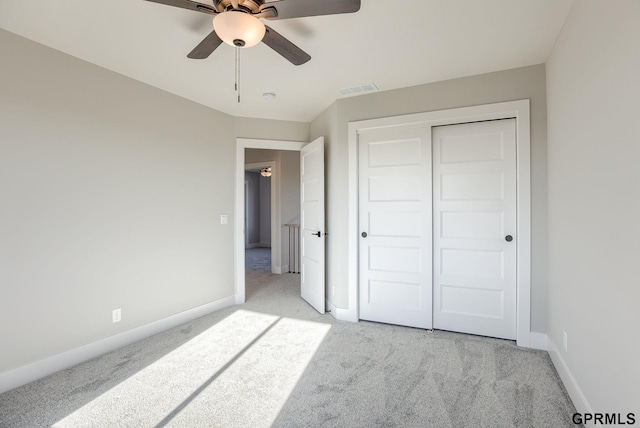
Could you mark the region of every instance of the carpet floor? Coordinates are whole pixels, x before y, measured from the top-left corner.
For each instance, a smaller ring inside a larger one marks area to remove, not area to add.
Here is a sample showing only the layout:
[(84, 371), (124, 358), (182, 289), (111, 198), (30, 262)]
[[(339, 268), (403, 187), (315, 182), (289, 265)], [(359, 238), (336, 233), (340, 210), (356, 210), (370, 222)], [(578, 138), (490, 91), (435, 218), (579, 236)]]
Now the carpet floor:
[(262, 269), (247, 269), (247, 303), (224, 309), (0, 395), (0, 427), (287, 427), (573, 427), (571, 416), (575, 410), (546, 352), (520, 348), (513, 342), (441, 331), (428, 331), (369, 322), (347, 323), (316, 312), (299, 297), (300, 274), (273, 275)]
[(253, 271), (258, 271), (271, 272), (271, 248), (254, 248), (245, 250), (245, 266), (246, 270)]

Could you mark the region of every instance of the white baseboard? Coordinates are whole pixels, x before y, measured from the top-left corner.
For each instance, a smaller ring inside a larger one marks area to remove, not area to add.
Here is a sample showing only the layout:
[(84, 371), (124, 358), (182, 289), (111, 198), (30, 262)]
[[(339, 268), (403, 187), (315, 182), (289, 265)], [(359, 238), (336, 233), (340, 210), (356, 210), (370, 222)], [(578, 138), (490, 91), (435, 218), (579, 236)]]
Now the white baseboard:
[(337, 309), (336, 308), (328, 299), (325, 299), (325, 307), (326, 307), (328, 312), (335, 318), (337, 319), (335, 315)]
[(535, 349), (547, 351), (548, 349), (548, 339), (546, 334), (542, 333), (534, 332), (530, 332), (530, 338), (529, 347)]
[(240, 305), (245, 303), (245, 297), (243, 292), (242, 297), (238, 294), (240, 293), (236, 293), (234, 296), (234, 301), (235, 305)]
[(576, 409), (580, 413), (593, 413), (593, 411), (582, 391), (563, 358), (558, 348), (549, 336), (547, 343), (548, 343), (548, 352), (555, 367)]
[(355, 311), (351, 311), (347, 309), (338, 308), (329, 301), (326, 301), (326, 306), (329, 310), (331, 315), (336, 319), (342, 321), (353, 322), (357, 322), (358, 320), (357, 316), (355, 315)]
[(287, 264), (280, 266), (275, 266), (272, 273), (277, 274), (291, 273), (289, 271), (289, 265)]
[(272, 246), (270, 242), (257, 242), (253, 243), (245, 244), (245, 249), (264, 248), (271, 248)]
[(0, 394), (41, 378), (97, 357), (104, 354), (148, 337), (205, 315), (235, 304), (235, 295), (190, 309), (94, 342), (64, 352), (0, 374)]

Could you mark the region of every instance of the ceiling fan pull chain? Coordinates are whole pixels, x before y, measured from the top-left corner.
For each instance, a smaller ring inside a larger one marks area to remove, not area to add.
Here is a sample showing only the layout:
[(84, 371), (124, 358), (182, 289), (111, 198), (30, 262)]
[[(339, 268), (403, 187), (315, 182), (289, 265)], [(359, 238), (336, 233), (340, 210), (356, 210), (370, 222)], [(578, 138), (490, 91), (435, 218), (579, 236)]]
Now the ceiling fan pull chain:
[(240, 103), (240, 48), (236, 46), (236, 72), (235, 81), (236, 79), (235, 87), (237, 94), (237, 102)]

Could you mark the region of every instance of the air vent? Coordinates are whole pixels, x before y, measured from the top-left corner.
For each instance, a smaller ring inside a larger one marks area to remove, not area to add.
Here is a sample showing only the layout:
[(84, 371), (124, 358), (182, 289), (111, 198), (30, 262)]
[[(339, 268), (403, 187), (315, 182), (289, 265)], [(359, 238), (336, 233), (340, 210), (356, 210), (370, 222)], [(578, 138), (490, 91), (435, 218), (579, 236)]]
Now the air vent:
[(378, 89), (375, 84), (371, 83), (367, 83), (361, 85), (345, 88), (339, 89), (339, 92), (342, 96), (357, 95), (368, 92), (375, 91)]

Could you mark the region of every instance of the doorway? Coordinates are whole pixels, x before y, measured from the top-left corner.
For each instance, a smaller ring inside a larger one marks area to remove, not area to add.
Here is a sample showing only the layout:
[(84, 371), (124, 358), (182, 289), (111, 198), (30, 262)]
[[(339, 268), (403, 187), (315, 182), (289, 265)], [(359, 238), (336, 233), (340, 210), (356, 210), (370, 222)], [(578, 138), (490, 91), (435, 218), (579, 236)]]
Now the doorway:
[[(289, 151), (297, 155), (306, 142), (297, 142), (270, 140), (244, 139), (237, 139), (236, 152), (236, 185), (234, 233), (235, 239), (235, 301), (237, 305), (245, 302), (245, 248), (246, 244), (245, 235), (245, 163), (252, 165), (257, 164), (269, 164), (272, 168), (270, 201), (271, 199), (271, 251), (272, 273), (279, 274), (289, 271), (283, 253), (288, 254), (288, 236), (283, 230), (282, 224), (290, 222), (290, 214), (285, 213), (284, 217), (280, 208), (283, 197), (283, 174), (284, 170), (281, 165), (281, 157), (275, 156), (275, 151)], [(259, 149), (265, 156), (260, 163), (257, 158), (245, 156), (245, 149)], [(299, 183), (299, 174), (295, 180)], [(290, 177), (286, 182), (291, 182)]]
[[(244, 195), (245, 201), (244, 208), (245, 252), (245, 268), (270, 273), (280, 273), (280, 269), (276, 259), (273, 254), (274, 250), (273, 239), (277, 226), (276, 217), (279, 209), (272, 191), (272, 183), (281, 172), (276, 169), (275, 153), (268, 153), (263, 155), (269, 159), (274, 158), (274, 160), (255, 162), (245, 164), (244, 178), (245, 182)], [(250, 155), (246, 158), (261, 157), (258, 155)], [(279, 251), (279, 246), (275, 244), (275, 252)]]

